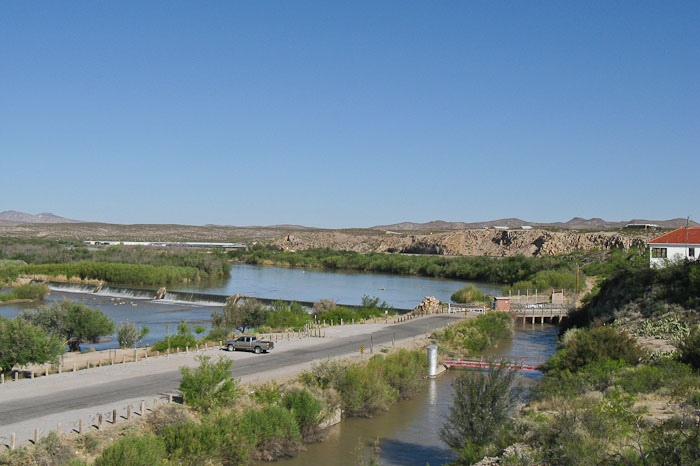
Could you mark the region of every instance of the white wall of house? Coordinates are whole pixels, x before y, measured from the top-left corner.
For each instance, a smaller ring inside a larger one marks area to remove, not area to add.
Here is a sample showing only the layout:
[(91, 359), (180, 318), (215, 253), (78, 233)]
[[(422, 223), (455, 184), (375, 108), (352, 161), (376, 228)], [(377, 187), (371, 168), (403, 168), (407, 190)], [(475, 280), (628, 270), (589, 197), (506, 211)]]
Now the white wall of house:
[[(698, 256), (700, 256), (700, 244), (649, 244), (650, 254), (650, 265), (653, 267), (663, 267), (666, 263), (685, 259), (698, 260)], [(666, 257), (654, 257), (654, 248), (666, 248)], [(694, 253), (693, 256), (689, 254)]]

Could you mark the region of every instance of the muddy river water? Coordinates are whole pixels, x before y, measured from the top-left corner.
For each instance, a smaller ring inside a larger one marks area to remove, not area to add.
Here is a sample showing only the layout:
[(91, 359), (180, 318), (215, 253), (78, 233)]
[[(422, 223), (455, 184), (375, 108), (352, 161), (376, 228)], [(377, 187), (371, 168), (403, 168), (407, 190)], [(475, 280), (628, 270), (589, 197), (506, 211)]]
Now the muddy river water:
[[(281, 466), (331, 465), (348, 466), (359, 464), (360, 454), (365, 459), (375, 443), (379, 448), (377, 458), (382, 465), (431, 466), (444, 464), (454, 459), (452, 451), (440, 439), (439, 433), (452, 405), (452, 383), (461, 371), (450, 370), (432, 380), (427, 381), (424, 389), (413, 399), (396, 403), (385, 413), (370, 419), (352, 418), (332, 427), (328, 438), (323, 442), (307, 446), (305, 451), (292, 458), (276, 461)], [(491, 357), (546, 358), (554, 352), (556, 337), (556, 326), (516, 326), (513, 337), (504, 341), (496, 348), (491, 351)], [(538, 372), (521, 372), (518, 381), (525, 389), (541, 376)]]

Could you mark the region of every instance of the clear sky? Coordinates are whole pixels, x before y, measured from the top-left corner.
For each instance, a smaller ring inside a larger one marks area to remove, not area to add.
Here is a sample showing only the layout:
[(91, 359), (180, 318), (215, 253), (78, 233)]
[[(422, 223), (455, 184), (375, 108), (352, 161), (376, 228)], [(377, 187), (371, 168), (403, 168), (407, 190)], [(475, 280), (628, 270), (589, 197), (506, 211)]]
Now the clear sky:
[(369, 226), (404, 221), (475, 221), (514, 216), (531, 221), (556, 221), (578, 216), (621, 220), (636, 218), (700, 217), (700, 1), (623, 1), (582, 2), (492, 1), (353, 2), (252, 1), (168, 2), (40, 2), (4, 1), (0, 8), (0, 210), (47, 211), (76, 219), (122, 223), (163, 223), (261, 225), (290, 223), (327, 227)]

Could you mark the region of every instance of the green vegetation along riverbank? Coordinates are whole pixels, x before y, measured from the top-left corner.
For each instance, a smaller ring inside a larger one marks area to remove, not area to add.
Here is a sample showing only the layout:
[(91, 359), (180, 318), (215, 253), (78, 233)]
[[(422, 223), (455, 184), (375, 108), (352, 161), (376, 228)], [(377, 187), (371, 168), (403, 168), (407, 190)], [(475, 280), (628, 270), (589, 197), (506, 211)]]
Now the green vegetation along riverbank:
[(49, 287), (43, 284), (25, 284), (16, 287), (7, 292), (0, 294), (0, 304), (21, 301), (26, 301), (41, 300), (49, 294)]
[(327, 426), (338, 420), (342, 409), (343, 417), (369, 417), (384, 411), (395, 401), (411, 398), (424, 387), (427, 364), (424, 350), (399, 349), (387, 354), (379, 354), (366, 361), (355, 364), (345, 361), (330, 360), (319, 364), (283, 386), (273, 383), (244, 388), (231, 375), (232, 361), (222, 358), (216, 360), (201, 356), (199, 367), (183, 368), (180, 389), (184, 396), (185, 405), (165, 405), (157, 408), (147, 415), (94, 433), (64, 437), (49, 434), (36, 445), (0, 454), (0, 465), (27, 465), (31, 464), (120, 466), (125, 465), (246, 465), (258, 460), (271, 460), (296, 454), (306, 444), (323, 440)]
[[(534, 387), (527, 403), (519, 407), (512, 416), (502, 417), (502, 407), (513, 402), (515, 393), (492, 381), (505, 380), (495, 368), (487, 373), (473, 372), (465, 375), (464, 391), (472, 396), (461, 396), (456, 387), (455, 407), (445, 427), (450, 444), (459, 454), (458, 464), (474, 464), (489, 455), (491, 464), (547, 465), (700, 465), (700, 327), (697, 323), (700, 289), (697, 285), (700, 264), (687, 262), (672, 264), (662, 269), (651, 269), (632, 260), (619, 262), (606, 268), (603, 279), (569, 322), (568, 329), (560, 336), (557, 351), (543, 366), (544, 376)], [(648, 346), (656, 340), (664, 340), (673, 345), (674, 350), (660, 352)], [(485, 419), (486, 423), (473, 423), (472, 419)], [(486, 398), (490, 403), (479, 403)]]
[(479, 355), (484, 351), (495, 346), (501, 340), (512, 335), (513, 331), (513, 322), (509, 313), (498, 311), (490, 311), (475, 318), (465, 319), (434, 332), (431, 337), (437, 343), (442, 354), (453, 356), (470, 356)]
[[(488, 282), (504, 284), (516, 289), (542, 289), (555, 288), (574, 289), (576, 285), (576, 263), (587, 263), (597, 256), (596, 254), (572, 254), (559, 256), (533, 257), (518, 256), (501, 258), (481, 257), (451, 257), (427, 255), (409, 255), (372, 253), (364, 254), (348, 251), (339, 251), (328, 249), (314, 249), (292, 252), (271, 247), (258, 245), (246, 250), (229, 251), (228, 255), (232, 260), (248, 264), (271, 265), (295, 267), (316, 267), (330, 269), (410, 275)], [(578, 278), (582, 281), (582, 272)]]
[(166, 250), (133, 246), (116, 246), (94, 249), (89, 249), (79, 242), (40, 239), (0, 238), (0, 285), (10, 283), (22, 275), (38, 275), (71, 277), (98, 280), (114, 283), (132, 285), (156, 285), (205, 279), (228, 278), (230, 274), (230, 265), (225, 254), (215, 251), (211, 252), (182, 250)]

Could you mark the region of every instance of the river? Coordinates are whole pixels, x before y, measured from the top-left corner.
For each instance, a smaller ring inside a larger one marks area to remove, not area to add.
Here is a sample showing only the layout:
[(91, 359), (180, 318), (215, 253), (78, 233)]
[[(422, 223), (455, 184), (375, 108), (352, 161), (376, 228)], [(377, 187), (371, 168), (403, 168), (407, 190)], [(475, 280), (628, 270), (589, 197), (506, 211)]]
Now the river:
[[(205, 281), (183, 285), (172, 285), (168, 289), (229, 296), (238, 293), (254, 297), (315, 302), (323, 298), (328, 298), (342, 304), (360, 304), (363, 295), (376, 296), (395, 308), (412, 309), (426, 296), (434, 296), (443, 301), (449, 301), (452, 293), (470, 283), (488, 294), (498, 294), (500, 288), (497, 284), (469, 282), (454, 280), (383, 274), (300, 269), (233, 264), (230, 279), (215, 281)], [(67, 299), (79, 301), (103, 311), (117, 323), (127, 321), (150, 327), (151, 332), (141, 343), (150, 344), (176, 332), (177, 322), (184, 320), (192, 325), (208, 329), (212, 311), (221, 310), (221, 306), (203, 306), (194, 302), (167, 302), (148, 299), (137, 299), (127, 294), (102, 295), (80, 292), (54, 291), (43, 302), (0, 306), (0, 316), (13, 317), (24, 310), (36, 308), (56, 300)], [(82, 349), (110, 349), (118, 347), (115, 339), (92, 345), (82, 345)], [(80, 291), (80, 286), (75, 286), (73, 291)]]
[[(428, 380), (424, 389), (414, 399), (397, 402), (385, 413), (370, 419), (350, 418), (331, 428), (327, 439), (323, 442), (306, 446), (306, 450), (292, 458), (276, 461), (281, 466), (329, 465), (348, 466), (359, 464), (359, 454), (366, 458), (375, 441), (380, 449), (377, 458), (383, 466), (419, 466), (444, 464), (454, 459), (454, 453), (441, 441), (439, 433), (452, 405), (452, 383), (462, 371), (450, 370), (432, 380)], [(490, 355), (496, 357), (511, 357), (547, 358), (555, 351), (557, 328), (548, 324), (544, 326), (527, 324), (523, 326), (516, 326), (513, 337), (501, 342), (498, 347), (491, 350)], [(539, 372), (521, 372), (518, 381), (525, 389), (541, 376)]]

